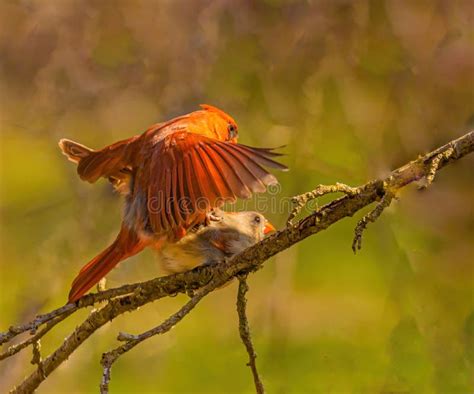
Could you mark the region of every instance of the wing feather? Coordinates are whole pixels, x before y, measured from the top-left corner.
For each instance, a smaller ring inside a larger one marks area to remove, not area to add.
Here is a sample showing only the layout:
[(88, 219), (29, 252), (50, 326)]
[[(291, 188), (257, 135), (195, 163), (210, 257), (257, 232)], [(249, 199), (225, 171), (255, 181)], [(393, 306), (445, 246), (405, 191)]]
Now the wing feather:
[(193, 189), (195, 193), (195, 197), (193, 201), (194, 207), (196, 212), (205, 211), (206, 209), (207, 202), (202, 198), (209, 195), (212, 193), (208, 189), (207, 183), (203, 173), (200, 167), (200, 160), (196, 157), (196, 153), (193, 149), (189, 154), (190, 171), (193, 175), (191, 179)]
[[(222, 144), (221, 147), (228, 152), (229, 156), (234, 160), (235, 167), (239, 169), (241, 174), (245, 174), (247, 183), (251, 188), (252, 192), (265, 192), (266, 188), (266, 184), (262, 180), (268, 177), (268, 175), (272, 176), (256, 163), (249, 159), (231, 146), (230, 145)], [(263, 176), (256, 176), (254, 172), (259, 172), (259, 169), (263, 170)]]
[(166, 168), (165, 185), (165, 203), (163, 212), (164, 218), (169, 224), (172, 227), (177, 228), (177, 220), (175, 220), (175, 213), (173, 210), (173, 201), (174, 197), (172, 189), (172, 181), (171, 176), (172, 178), (171, 172), (175, 168), (171, 167)]
[(205, 174), (204, 176), (209, 192), (209, 198), (211, 206), (216, 206), (221, 203), (219, 203), (219, 199), (225, 198), (227, 194), (227, 190), (223, 189), (219, 180), (220, 176), (219, 172), (215, 170), (213, 164), (208, 157), (206, 153), (201, 144), (196, 148), (197, 152), (196, 156), (200, 161), (201, 168)]
[(273, 157), (280, 157), (286, 155), (283, 153), (273, 151), (276, 149), (280, 149), (285, 147), (285, 145), (274, 148), (269, 148), (253, 147), (243, 144), (238, 144), (238, 146), (244, 148), (248, 149), (252, 151), (256, 151), (260, 152), (270, 158)]
[[(235, 149), (247, 152), (255, 161), (264, 166), (285, 171), (289, 169), (284, 165), (275, 161), (270, 158), (273, 152), (269, 151), (263, 151), (262, 148), (259, 149), (237, 144), (234, 144)], [(220, 145), (225, 143), (219, 142)]]
[(241, 150), (238, 145), (235, 144), (231, 146), (229, 145), (224, 146), (229, 150), (231, 150), (234, 155), (238, 157), (242, 164), (258, 179), (262, 182), (264, 186), (272, 185), (278, 182), (275, 176), (267, 171), (264, 167), (262, 167), (252, 154), (245, 150)]
[(187, 196), (189, 199), (189, 208), (191, 212), (191, 217), (196, 211), (195, 202), (198, 196), (199, 192), (194, 190), (193, 180), (194, 176), (190, 162), (190, 158), (188, 153), (185, 153), (183, 159), (183, 163), (185, 175), (185, 184), (187, 188), (187, 192), (188, 192)]
[(226, 180), (226, 178), (222, 176), (221, 172), (212, 157), (212, 152), (209, 152), (206, 145), (202, 143), (201, 148), (201, 157), (204, 162), (208, 172), (209, 177), (211, 178), (219, 195), (223, 201), (235, 201), (235, 196)]
[(178, 181), (180, 168), (182, 169), (182, 164), (179, 162), (175, 163), (175, 167), (172, 171), (172, 192), (173, 200), (172, 198), (174, 214), (176, 218), (176, 222), (178, 223), (178, 226), (182, 226), (182, 225), (186, 220), (182, 215), (181, 210), (179, 206), (180, 186)]
[(217, 143), (209, 147), (217, 154), (220, 159), (219, 166), (222, 172), (228, 176), (227, 180), (228, 179), (232, 186), (232, 190), (235, 195), (240, 198), (246, 199), (250, 198), (252, 193), (248, 186), (244, 182), (238, 172), (237, 168), (234, 167), (231, 159), (227, 153)]

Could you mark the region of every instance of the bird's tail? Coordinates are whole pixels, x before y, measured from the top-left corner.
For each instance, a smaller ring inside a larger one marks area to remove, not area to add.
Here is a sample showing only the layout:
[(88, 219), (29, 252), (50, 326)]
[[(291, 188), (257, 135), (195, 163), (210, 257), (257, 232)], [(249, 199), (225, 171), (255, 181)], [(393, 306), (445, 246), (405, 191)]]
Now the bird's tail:
[(75, 302), (85, 294), (90, 288), (96, 284), (121, 261), (140, 252), (146, 246), (146, 242), (140, 239), (138, 235), (134, 231), (127, 228), (122, 224), (121, 230), (114, 242), (102, 252), (83, 267), (73, 282), (71, 288), (69, 295), (69, 302)]

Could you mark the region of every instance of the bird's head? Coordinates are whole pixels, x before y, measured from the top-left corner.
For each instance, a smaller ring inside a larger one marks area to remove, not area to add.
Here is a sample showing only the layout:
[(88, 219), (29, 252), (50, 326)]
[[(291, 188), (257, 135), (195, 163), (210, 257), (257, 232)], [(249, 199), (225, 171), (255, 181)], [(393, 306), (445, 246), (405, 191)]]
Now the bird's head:
[(241, 233), (248, 235), (257, 242), (263, 239), (267, 235), (277, 230), (275, 228), (261, 213), (250, 211), (246, 211), (244, 212), (225, 212), (222, 217), (221, 226), (230, 228), (231, 227), (236, 229)]
[(223, 141), (237, 142), (238, 134), (238, 128), (237, 124), (234, 119), (223, 111), (213, 106), (205, 104), (201, 104), (202, 111), (197, 111), (202, 114), (202, 120), (206, 123), (207, 129), (214, 135), (210, 135), (210, 136)]

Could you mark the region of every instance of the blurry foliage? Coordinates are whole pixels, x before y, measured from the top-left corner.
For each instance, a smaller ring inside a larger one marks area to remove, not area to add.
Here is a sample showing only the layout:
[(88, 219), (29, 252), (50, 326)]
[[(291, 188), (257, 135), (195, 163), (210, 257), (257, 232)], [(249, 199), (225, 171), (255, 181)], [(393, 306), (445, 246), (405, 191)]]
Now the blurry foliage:
[[(119, 225), (121, 202), (104, 181), (92, 186), (78, 180), (73, 165), (58, 153), (57, 140), (66, 136), (96, 148), (143, 131), (149, 125), (195, 109), (200, 102), (221, 106), (239, 121), (241, 142), (258, 146), (286, 145), (284, 160), (292, 170), (279, 176), (282, 186), (278, 199), (312, 189), (317, 183), (362, 183), (464, 132), (473, 118), (474, 56), (473, 1), (428, 0), (198, 1), (152, 1), (6, 0), (0, 5), (1, 259), (0, 328), (64, 303), (70, 281), (80, 267), (110, 241)], [(363, 250), (355, 257), (349, 247), (355, 220), (346, 220), (281, 255), (250, 280), (250, 318), (259, 356), (258, 361), (269, 392), (366, 393), (469, 393), (474, 385), (474, 218), (473, 157), (469, 157), (439, 174), (432, 188), (420, 194), (412, 187), (365, 235)], [(233, 285), (214, 294), (166, 337), (157, 338), (121, 359), (113, 373), (112, 392), (252, 392), (253, 387), (243, 348), (238, 341)], [(164, 319), (185, 298), (179, 297), (147, 306), (133, 316), (123, 316), (93, 337), (39, 389), (39, 393), (96, 392), (100, 375), (99, 354), (114, 345), (117, 331), (140, 332)], [(122, 264), (108, 276), (109, 287), (158, 275), (153, 253), (145, 253)], [(1, 365), (0, 391), (4, 392), (25, 375), (29, 354), (23, 354)], [(44, 352), (52, 350), (79, 320), (59, 326), (43, 345)], [(278, 225), (283, 225), (287, 213), (268, 208), (265, 214)]]

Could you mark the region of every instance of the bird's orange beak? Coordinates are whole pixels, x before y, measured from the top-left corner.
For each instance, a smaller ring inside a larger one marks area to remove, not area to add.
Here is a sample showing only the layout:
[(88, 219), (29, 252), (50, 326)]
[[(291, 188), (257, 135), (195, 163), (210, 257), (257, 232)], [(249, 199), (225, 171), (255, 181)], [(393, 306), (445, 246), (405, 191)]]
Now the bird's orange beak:
[(267, 220), (265, 224), (265, 226), (263, 232), (266, 236), (268, 234), (276, 231), (275, 227)]

